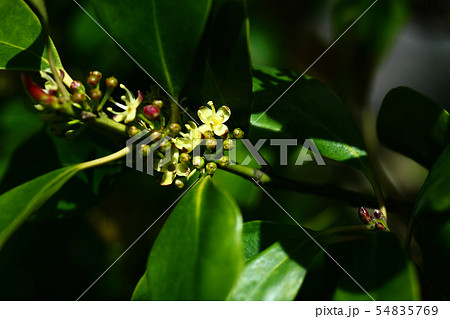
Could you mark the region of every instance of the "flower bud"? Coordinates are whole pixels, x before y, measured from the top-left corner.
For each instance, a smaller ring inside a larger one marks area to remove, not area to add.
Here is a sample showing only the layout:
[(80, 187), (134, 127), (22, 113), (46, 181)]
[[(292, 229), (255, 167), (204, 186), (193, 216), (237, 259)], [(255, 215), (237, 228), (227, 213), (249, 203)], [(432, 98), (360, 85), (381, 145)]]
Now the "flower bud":
[(102, 98), (102, 94), (101, 90), (97, 89), (92, 89), (89, 94), (93, 101), (94, 100), (100, 100)]
[(95, 76), (96, 77), (100, 80), (102, 77), (102, 73), (98, 71), (91, 71), (90, 74), (91, 76)]
[(385, 231), (387, 230), (385, 226), (381, 223), (380, 222), (376, 222), (375, 227), (376, 230), (380, 230)]
[(177, 188), (182, 189), (184, 186), (184, 184), (181, 180), (177, 179), (174, 181), (174, 184)]
[(235, 144), (233, 140), (231, 139), (225, 139), (223, 142), (223, 148), (226, 150), (232, 150), (235, 146)]
[(211, 175), (214, 174), (217, 169), (217, 167), (216, 163), (212, 162), (211, 162), (206, 165), (206, 172)]
[(148, 145), (141, 145), (141, 150), (140, 148), (139, 153), (143, 156), (148, 156), (150, 154), (151, 150), (150, 146)]
[(130, 126), (132, 127), (129, 127), (128, 131), (129, 137), (132, 137), (140, 133), (142, 131), (135, 126)]
[(80, 90), (83, 86), (81, 82), (79, 81), (73, 81), (70, 85), (70, 89), (74, 91), (76, 91)]
[(82, 104), (84, 100), (85, 96), (83, 93), (79, 92), (74, 92), (71, 98), (71, 100), (75, 103)]
[(27, 91), (32, 98), (40, 102), (41, 104), (46, 105), (50, 105), (55, 102), (56, 102), (56, 98), (52, 95), (48, 94), (34, 82), (31, 78), (24, 74), (22, 74), (22, 79)]
[(156, 130), (153, 130), (151, 131), (149, 136), (152, 142), (156, 142), (160, 140), (162, 137), (162, 133)]
[(205, 139), (209, 139), (214, 138), (214, 133), (211, 131), (205, 131), (203, 134), (203, 135)]
[(233, 134), (235, 138), (240, 139), (244, 137), (244, 132), (241, 130), (243, 129), (237, 128), (233, 130)]
[(227, 156), (222, 156), (219, 161), (219, 165), (222, 167), (224, 167), (228, 165), (229, 163), (229, 157)]
[(216, 148), (217, 144), (217, 140), (213, 138), (210, 138), (206, 140), (206, 147), (210, 150), (214, 150)]
[(377, 219), (383, 219), (384, 215), (383, 214), (380, 210), (376, 209), (374, 210), (374, 214), (373, 214), (376, 220)]
[(109, 77), (104, 81), (106, 82), (106, 86), (109, 88), (114, 88), (118, 86), (118, 80), (114, 77)]
[(201, 169), (203, 168), (205, 164), (205, 160), (204, 158), (199, 156), (195, 156), (194, 158), (193, 156), (192, 162), (193, 166), (197, 169)]
[(176, 123), (171, 123), (169, 126), (169, 130), (173, 136), (174, 136), (178, 135), (181, 130), (181, 128), (180, 124)]
[(172, 146), (170, 141), (168, 140), (163, 140), (160, 145), (160, 149), (163, 153), (164, 152), (169, 148)]
[(145, 116), (150, 119), (155, 119), (159, 118), (160, 112), (160, 110), (156, 107), (152, 105), (148, 105), (144, 107), (143, 111)]
[(181, 163), (185, 163), (189, 162), (191, 158), (189, 154), (187, 153), (181, 153), (180, 156), (180, 161)]
[(372, 219), (368, 211), (364, 207), (360, 207), (359, 210), (359, 219), (360, 219), (362, 223), (367, 224), (371, 224), (369, 223), (373, 220)]
[(88, 76), (86, 82), (91, 86), (97, 86), (97, 85), (99, 82), (99, 78), (93, 75), (89, 75), (91, 76)]
[(160, 140), (163, 136), (161, 132), (155, 129), (151, 131), (149, 136), (152, 142), (156, 142)]
[(152, 102), (152, 106), (153, 105), (159, 108), (162, 108), (163, 106), (164, 105), (162, 100), (155, 100)]

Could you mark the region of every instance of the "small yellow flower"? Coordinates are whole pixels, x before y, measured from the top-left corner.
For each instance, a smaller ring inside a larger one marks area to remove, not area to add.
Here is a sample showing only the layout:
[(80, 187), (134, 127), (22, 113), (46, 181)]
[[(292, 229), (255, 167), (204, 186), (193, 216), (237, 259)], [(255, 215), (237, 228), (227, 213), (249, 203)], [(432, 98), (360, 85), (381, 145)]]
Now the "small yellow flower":
[(155, 159), (154, 165), (154, 169), (158, 171), (163, 173), (162, 180), (160, 184), (164, 186), (172, 184), (176, 177), (176, 176), (180, 176), (187, 177), (190, 173), (190, 169), (186, 163), (179, 163), (179, 152), (177, 148), (173, 147), (172, 146), (171, 151), (170, 159), (168, 161), (166, 158), (162, 159)]
[(201, 143), (201, 133), (194, 122), (190, 121), (185, 125), (188, 131), (188, 133), (179, 132), (182, 137), (177, 137), (174, 141), (175, 145), (178, 149), (183, 150), (189, 153), (196, 147)]
[(216, 113), (212, 100), (207, 103), (211, 108), (206, 107), (202, 106), (198, 111), (198, 115), (200, 119), (204, 124), (197, 129), (202, 133), (208, 131), (212, 131), (218, 136), (223, 136), (228, 133), (228, 127), (224, 124), (229, 118), (231, 114), (231, 110), (227, 106), (223, 106), (219, 108)]
[(47, 80), (44, 85), (46, 92), (49, 93), (49, 91), (57, 91), (58, 89), (58, 87), (56, 81), (50, 75), (43, 71), (40, 71), (41, 78)]
[(126, 91), (126, 95), (122, 96), (121, 98), (125, 103), (125, 105), (115, 102), (112, 98), (108, 99), (116, 105), (125, 111), (119, 112), (115, 112), (110, 106), (107, 110), (114, 114), (113, 120), (117, 122), (123, 121), (126, 123), (132, 122), (135, 118), (137, 109), (143, 99), (142, 93), (139, 90), (137, 99), (123, 84), (120, 84), (120, 87)]

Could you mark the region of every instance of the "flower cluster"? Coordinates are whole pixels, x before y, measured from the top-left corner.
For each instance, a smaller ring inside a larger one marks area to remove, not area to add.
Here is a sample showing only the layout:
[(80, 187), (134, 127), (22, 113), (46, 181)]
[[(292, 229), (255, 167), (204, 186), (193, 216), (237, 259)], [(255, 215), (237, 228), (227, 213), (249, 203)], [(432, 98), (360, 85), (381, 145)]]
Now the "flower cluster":
[[(223, 167), (228, 165), (230, 161), (226, 153), (230, 151), (234, 146), (233, 138), (243, 138), (243, 133), (241, 129), (235, 129), (232, 134), (225, 123), (230, 118), (231, 110), (226, 106), (222, 106), (216, 111), (215, 107), (212, 101), (208, 101), (207, 106), (201, 106), (197, 113), (200, 120), (203, 124), (199, 126), (192, 120), (184, 124), (184, 130), (182, 130), (180, 125), (176, 123), (169, 124), (168, 129), (164, 129), (162, 125), (154, 125), (154, 127), (161, 127), (161, 130), (153, 129), (150, 133), (152, 144), (144, 146), (145, 151), (140, 153), (147, 155), (151, 152), (155, 152), (158, 157), (153, 164), (153, 168), (157, 171), (163, 173), (161, 181), (162, 186), (173, 184), (179, 188), (183, 188), (185, 181), (198, 171), (202, 174), (214, 174), (218, 167), (218, 165)], [(133, 127), (132, 131), (140, 131)], [(163, 121), (164, 117), (159, 120)]]
[(389, 231), (389, 227), (388, 227), (385, 215), (379, 210), (377, 209), (374, 210), (373, 215), (374, 216), (370, 215), (366, 208), (362, 207), (361, 206), (358, 210), (359, 217), (362, 223), (368, 225), (369, 229), (376, 230)]
[[(230, 161), (228, 152), (234, 148), (234, 139), (242, 138), (244, 134), (238, 127), (231, 132), (226, 124), (232, 114), (230, 108), (224, 105), (216, 110), (213, 102), (209, 101), (206, 106), (202, 106), (198, 109), (197, 114), (201, 124), (196, 123), (195, 119), (187, 120), (173, 114), (173, 107), (164, 107), (170, 104), (167, 98), (161, 95), (158, 89), (154, 88), (144, 94), (140, 90), (135, 95), (123, 84), (119, 84), (117, 79), (113, 77), (106, 78), (102, 85), (102, 74), (98, 71), (92, 71), (86, 79), (86, 86), (79, 81), (64, 81), (69, 90), (63, 88), (66, 94), (60, 91), (56, 82), (49, 74), (41, 72), (41, 77), (46, 80), (45, 89), (41, 88), (28, 77), (24, 75), (24, 83), (29, 93), (39, 104), (34, 107), (41, 111), (46, 111), (64, 113), (70, 117), (62, 122), (52, 123), (53, 131), (58, 134), (62, 133), (69, 137), (75, 137), (83, 128), (85, 123), (92, 119), (104, 117), (116, 122), (123, 123), (127, 127), (129, 138), (143, 132), (148, 132), (151, 142), (140, 150), (142, 156), (152, 155), (152, 168), (162, 174), (161, 181), (162, 186), (174, 184), (180, 188), (184, 187), (184, 182), (197, 172), (201, 174), (214, 174), (219, 165), (223, 167), (228, 165)], [(111, 95), (118, 85), (126, 93), (120, 97), (121, 102), (116, 102)], [(61, 112), (62, 108), (66, 108), (66, 112)], [(102, 90), (102, 86), (106, 86), (106, 90)], [(60, 78), (64, 78), (63, 71)], [(183, 125), (178, 124), (179, 119)]]

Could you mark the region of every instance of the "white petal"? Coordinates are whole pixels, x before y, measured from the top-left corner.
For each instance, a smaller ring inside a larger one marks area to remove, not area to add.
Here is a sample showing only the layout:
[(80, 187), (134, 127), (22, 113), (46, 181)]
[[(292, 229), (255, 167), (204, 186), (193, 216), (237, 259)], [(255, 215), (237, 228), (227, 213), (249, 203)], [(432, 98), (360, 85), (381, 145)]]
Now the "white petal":
[(196, 122), (195, 124), (193, 121), (189, 121), (185, 126), (189, 131), (192, 130), (196, 130), (197, 128)]
[(198, 132), (199, 130), (202, 134), (203, 133), (207, 131), (211, 131), (211, 126), (208, 124), (204, 124), (202, 125), (198, 128)]
[(190, 169), (186, 163), (178, 163), (176, 166), (176, 174), (179, 176), (188, 176), (190, 173)]
[(177, 148), (173, 147), (170, 148), (171, 154), (171, 162), (174, 166), (175, 165), (178, 163), (179, 156), (179, 152)]
[(192, 151), (192, 144), (191, 139), (187, 138), (176, 138), (174, 142), (175, 146), (179, 149), (182, 150), (186, 149), (188, 152)]
[(132, 109), (130, 110), (129, 110), (124, 122), (126, 123), (130, 123), (131, 122), (135, 119), (136, 115), (136, 109)]
[(223, 106), (219, 108), (217, 112), (217, 116), (221, 119), (221, 123), (222, 123), (226, 122), (229, 118), (231, 114), (231, 111), (227, 106)]
[(166, 186), (172, 184), (176, 176), (176, 175), (174, 171), (166, 171), (163, 175), (162, 180), (160, 184), (163, 186)]
[(214, 133), (218, 136), (222, 136), (228, 133), (228, 128), (227, 126), (223, 124), (218, 124), (220, 125), (217, 125), (214, 131)]
[(203, 123), (209, 123), (211, 118), (213, 114), (212, 110), (206, 107), (202, 106), (198, 111), (198, 116)]
[(167, 165), (164, 165), (163, 161), (165, 160), (163, 159), (154, 158), (153, 161), (153, 169), (159, 172), (166, 172), (167, 170)]

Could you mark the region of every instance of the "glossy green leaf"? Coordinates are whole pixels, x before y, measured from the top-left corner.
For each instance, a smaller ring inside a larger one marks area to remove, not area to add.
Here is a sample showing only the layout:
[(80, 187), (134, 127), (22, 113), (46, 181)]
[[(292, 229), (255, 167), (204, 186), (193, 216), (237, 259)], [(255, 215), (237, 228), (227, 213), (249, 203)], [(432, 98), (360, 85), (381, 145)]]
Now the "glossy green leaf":
[(12, 233), (36, 210), (40, 207), (68, 181), (79, 170), (78, 166), (71, 166), (56, 170), (32, 180), (13, 189), (5, 193), (0, 196), (0, 246), (1, 248)]
[(450, 298), (450, 276), (448, 270), (448, 266), (450, 263), (450, 197), (448, 192), (450, 188), (450, 146), (448, 146), (436, 161), (418, 195), (412, 218), (415, 238), (421, 247), (423, 256), (423, 265), (425, 274), (428, 278), (436, 287), (438, 292), (446, 298)]
[[(297, 239), (301, 237), (308, 238), (304, 231), (296, 225), (281, 224), (277, 223), (262, 221), (252, 221), (244, 223), (243, 232), (244, 254), (246, 260), (250, 259), (254, 257), (276, 242), (289, 237), (297, 236)], [(314, 232), (308, 229), (309, 234), (313, 234)]]
[(317, 252), (318, 247), (310, 238), (306, 239), (302, 236), (275, 243), (258, 255), (249, 261), (236, 284), (228, 297), (228, 300), (248, 300), (261, 301), (284, 300), (293, 300), (304, 280), (309, 265)]
[[(0, 69), (33, 71), (37, 71), (41, 70), (50, 71), (50, 67), (45, 48), (47, 41), (45, 33), (38, 18), (23, 0), (19, 0), (0, 1)], [(51, 47), (57, 68), (63, 69), (60, 59), (52, 41)]]
[(340, 278), (334, 296), (334, 300), (372, 300), (371, 297), (377, 301), (386, 300), (420, 300), (420, 289), (419, 282), (415, 267), (411, 260), (406, 256), (396, 235), (392, 233), (382, 232), (378, 232), (364, 240), (347, 242), (336, 245), (335, 249), (330, 250), (330, 254), (335, 257), (336, 261), (370, 294), (371, 298), (345, 273), (341, 271)]
[(298, 147), (288, 146), (288, 157), (294, 156), (293, 162), (287, 164), (294, 164), (305, 139), (313, 140), (321, 155), (339, 162), (343, 162), (361, 170), (370, 176), (370, 171), (366, 152), (364, 148), (364, 144), (354, 123), (340, 100), (323, 84), (313, 79), (305, 77), (301, 79), (268, 110), (269, 106), (288, 88), (297, 77), (295, 73), (269, 68), (256, 68), (254, 72), (253, 90), (254, 94), (252, 109), (250, 139), (270, 138), (274, 139), (279, 138), (296, 139)]
[(399, 87), (390, 91), (384, 99), (378, 116), (377, 125), (378, 135), (382, 143), (396, 151), (413, 159), (427, 168), (431, 167), (450, 140), (449, 114), (446, 110), (430, 99), (418, 92), (406, 87)]
[(176, 99), (191, 69), (196, 48), (199, 42), (209, 14), (212, 0), (175, 0), (171, 1), (157, 0), (122, 0), (112, 1), (94, 0), (93, 3), (96, 13), (102, 24), (115, 40), (166, 90)]
[(246, 132), (250, 118), (250, 104), (252, 93), (252, 82), (249, 46), (249, 24), (246, 9), (246, 0), (214, 0), (211, 11), (211, 15), (199, 46), (192, 71), (182, 93), (182, 97), (187, 97), (186, 105), (193, 106), (205, 105), (211, 99), (217, 107), (224, 105), (231, 107), (232, 115), (229, 121), (234, 125), (230, 127), (241, 127)]
[(238, 207), (232, 197), (218, 186), (209, 176), (199, 182), (180, 200), (161, 231), (150, 253), (147, 269), (148, 283), (152, 300), (224, 300), (241, 271), (243, 265), (242, 242), (242, 218)]
[(133, 293), (131, 300), (134, 301), (146, 301), (150, 300), (150, 294), (149, 290), (147, 277), (146, 272), (141, 278), (138, 283)]

